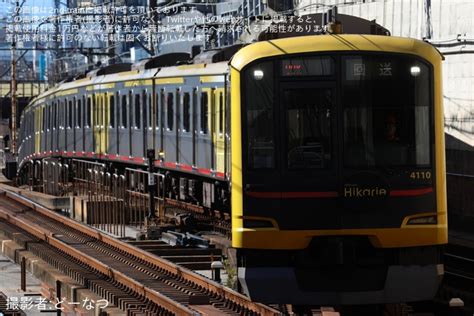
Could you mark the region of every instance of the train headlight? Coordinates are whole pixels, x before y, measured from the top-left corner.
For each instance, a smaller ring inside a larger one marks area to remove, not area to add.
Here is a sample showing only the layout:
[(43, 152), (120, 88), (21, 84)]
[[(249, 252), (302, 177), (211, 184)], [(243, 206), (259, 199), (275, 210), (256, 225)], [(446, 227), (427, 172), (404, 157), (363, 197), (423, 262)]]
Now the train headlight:
[(264, 76), (264, 72), (262, 70), (256, 69), (258, 70), (254, 70), (253, 74), (255, 79), (258, 80), (264, 79), (263, 78)]
[(412, 76), (417, 77), (421, 72), (421, 70), (419, 66), (413, 66), (410, 68), (410, 72)]

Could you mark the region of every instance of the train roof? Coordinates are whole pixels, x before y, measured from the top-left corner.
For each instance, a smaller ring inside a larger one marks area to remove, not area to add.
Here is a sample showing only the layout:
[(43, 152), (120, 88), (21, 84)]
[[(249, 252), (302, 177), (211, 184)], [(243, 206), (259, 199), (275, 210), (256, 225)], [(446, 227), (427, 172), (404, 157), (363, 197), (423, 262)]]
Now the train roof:
[(399, 37), (375, 35), (333, 34), (329, 35), (315, 35), (286, 38), (258, 42), (243, 48), (236, 53), (231, 61), (231, 66), (239, 71), (249, 64), (256, 60), (264, 57), (313, 52), (321, 52), (325, 51), (329, 52), (346, 51), (356, 52), (358, 51), (391, 52), (417, 55), (427, 60), (433, 64), (441, 61), (442, 57), (438, 50), (428, 43), (416, 39)]
[(217, 62), (219, 63), (205, 64), (189, 64), (167, 67), (138, 70), (132, 70), (96, 76), (96, 72), (90, 73), (84, 78), (67, 82), (63, 82), (44, 92), (32, 100), (30, 104), (34, 104), (38, 101), (49, 96), (70, 90), (80, 88), (91, 85), (98, 85), (118, 82), (139, 80), (167, 78), (199, 76), (223, 75), (228, 73), (229, 66), (227, 62)]

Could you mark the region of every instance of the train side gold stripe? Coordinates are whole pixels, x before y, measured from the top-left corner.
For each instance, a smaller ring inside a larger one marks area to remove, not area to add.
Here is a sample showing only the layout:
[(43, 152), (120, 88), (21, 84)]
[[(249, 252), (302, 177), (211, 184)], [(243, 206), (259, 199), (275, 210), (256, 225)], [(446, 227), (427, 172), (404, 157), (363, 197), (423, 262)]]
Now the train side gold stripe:
[(88, 91), (108, 89), (114, 88), (115, 87), (115, 83), (109, 83), (107, 84), (100, 84), (87, 86), (86, 89)]
[(148, 80), (140, 80), (126, 81), (124, 85), (126, 87), (132, 87), (146, 85), (152, 85), (152, 80), (150, 79), (146, 79)]
[(180, 77), (177, 77), (173, 78), (160, 78), (155, 80), (156, 84), (183, 84), (184, 82), (184, 78)]
[(183, 65), (177, 66), (177, 69), (181, 70), (190, 69), (201, 69), (206, 67), (206, 64), (192, 64), (190, 65)]
[(200, 78), (200, 82), (203, 83), (220, 82), (224, 82), (224, 76), (222, 75), (215, 75), (213, 76), (201, 76)]
[(129, 71), (117, 73), (118, 76), (124, 76), (136, 74), (140, 71), (137, 70), (133, 70)]
[(71, 89), (63, 91), (62, 91), (54, 95), (57, 96), (64, 96), (73, 94), (77, 94), (78, 93), (78, 89)]

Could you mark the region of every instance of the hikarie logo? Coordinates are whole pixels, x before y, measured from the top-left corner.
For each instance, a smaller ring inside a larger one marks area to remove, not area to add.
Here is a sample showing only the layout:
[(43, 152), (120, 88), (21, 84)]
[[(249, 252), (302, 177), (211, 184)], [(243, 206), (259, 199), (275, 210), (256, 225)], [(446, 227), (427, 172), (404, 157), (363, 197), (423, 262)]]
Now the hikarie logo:
[(377, 187), (361, 187), (357, 185), (346, 185), (344, 188), (344, 197), (354, 198), (375, 197), (383, 197), (388, 195), (388, 193), (387, 189), (376, 186)]

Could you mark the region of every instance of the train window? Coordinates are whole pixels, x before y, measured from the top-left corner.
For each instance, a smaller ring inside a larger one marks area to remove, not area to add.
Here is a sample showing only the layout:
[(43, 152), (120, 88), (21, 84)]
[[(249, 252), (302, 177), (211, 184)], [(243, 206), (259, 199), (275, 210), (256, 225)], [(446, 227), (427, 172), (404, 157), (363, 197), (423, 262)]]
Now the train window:
[(110, 127), (114, 128), (115, 126), (115, 98), (113, 94), (112, 93), (109, 97), (110, 113)]
[(135, 97), (135, 102), (134, 104), (135, 108), (134, 119), (135, 117), (134, 123), (134, 127), (138, 129), (140, 128), (140, 94), (136, 94)]
[(223, 133), (224, 121), (223, 123), (224, 112), (223, 108), (224, 104), (223, 96), (223, 92), (220, 92), (219, 95), (219, 100), (218, 113), (219, 125), (218, 130), (219, 128), (219, 133), (221, 134)]
[(91, 127), (91, 123), (92, 107), (92, 98), (90, 95), (87, 99), (86, 117), (86, 125), (87, 127)]
[(150, 92), (148, 95), (148, 126), (151, 128), (153, 124), (153, 108), (152, 99), (152, 95)]
[(77, 113), (76, 120), (76, 127), (80, 128), (81, 126), (82, 114), (82, 110), (81, 106), (82, 104), (81, 99), (79, 99), (77, 100), (76, 109), (77, 107), (76, 112)]
[(68, 114), (67, 112), (68, 120), (68, 128), (72, 128), (73, 126), (73, 102), (70, 100), (69, 99), (68, 106)]
[(148, 109), (148, 99), (145, 89), (142, 94), (142, 115), (143, 119), (142, 119), (144, 127), (144, 129), (146, 129), (148, 124), (148, 119), (147, 115)]
[(115, 112), (116, 114), (114, 118), (115, 122), (115, 126), (118, 128), (120, 125), (120, 96), (119, 92), (116, 92), (115, 102), (116, 102), (115, 108)]
[(67, 128), (68, 120), (68, 100), (66, 99), (65, 98), (63, 106), (61, 110), (62, 110), (62, 126), (63, 128)]
[(197, 88), (193, 88), (192, 99), (192, 125), (193, 133), (197, 132), (196, 130), (197, 110), (198, 90)]
[(159, 95), (157, 92), (156, 97), (156, 111), (155, 115), (156, 125), (157, 129), (160, 125), (160, 111), (162, 105), (163, 107), (163, 103), (160, 97), (162, 94), (160, 93)]
[(186, 92), (183, 96), (183, 131), (185, 132), (189, 132), (190, 130), (190, 94)]
[(42, 107), (42, 131), (45, 132), (46, 132), (46, 108), (44, 104)]
[(201, 131), (204, 135), (208, 133), (208, 93), (206, 92), (202, 92), (201, 97), (200, 116), (200, 121)]
[(174, 103), (174, 94), (172, 93), (168, 93), (167, 96), (167, 126), (169, 131), (173, 130), (174, 120), (174, 111), (173, 107)]
[(82, 111), (80, 118), (81, 121), (79, 122), (81, 123), (80, 127), (81, 127), (85, 126), (85, 122), (86, 108), (86, 96), (84, 95), (83, 94), (81, 108), (81, 113)]
[(134, 125), (133, 114), (134, 116), (133, 103), (134, 105), (133, 95), (132, 91), (129, 91), (128, 100), (127, 100), (128, 118), (128, 127), (132, 128)]
[(287, 165), (288, 169), (324, 169), (332, 167), (331, 159), (332, 147), (331, 118), (331, 114), (334, 95), (333, 97), (332, 88), (299, 88), (283, 89), (283, 102), (286, 106), (287, 150)]
[(50, 105), (49, 114), (50, 119), (49, 124), (50, 130), (53, 130), (54, 124), (53, 111), (54, 107), (54, 103), (53, 101)]
[(430, 106), (430, 71), (427, 65), (411, 57), (387, 54), (374, 56), (370, 55), (347, 56), (343, 58), (343, 75), (341, 95), (343, 107), (344, 166), (357, 168), (396, 166), (428, 167), (431, 162), (431, 135), (433, 128)]
[(123, 128), (127, 128), (127, 97), (126, 95), (122, 95), (121, 110), (121, 117), (122, 119), (121, 124)]
[(99, 127), (104, 125), (103, 115), (104, 113), (105, 100), (105, 96), (99, 95), (97, 99), (97, 124)]
[[(245, 99), (246, 109), (244, 113), (246, 125), (243, 129), (247, 132), (246, 139), (247, 147), (247, 164), (250, 169), (269, 169), (275, 167), (275, 135), (274, 112), (274, 102), (273, 97), (274, 93), (273, 74), (273, 62), (267, 61), (255, 65), (246, 70), (244, 74), (244, 82), (246, 82), (245, 91)], [(260, 75), (269, 78), (269, 80), (261, 80)]]
[(51, 130), (55, 130), (56, 128), (56, 112), (55, 110), (56, 106), (56, 102), (52, 102), (51, 109), (50, 108), (51, 116), (51, 123), (50, 121)]

